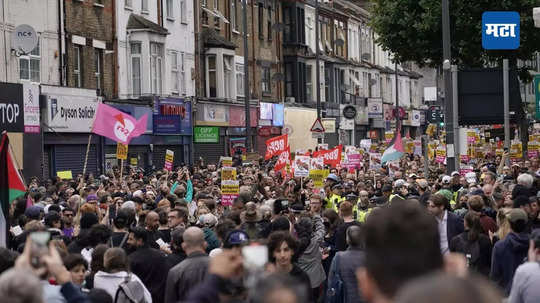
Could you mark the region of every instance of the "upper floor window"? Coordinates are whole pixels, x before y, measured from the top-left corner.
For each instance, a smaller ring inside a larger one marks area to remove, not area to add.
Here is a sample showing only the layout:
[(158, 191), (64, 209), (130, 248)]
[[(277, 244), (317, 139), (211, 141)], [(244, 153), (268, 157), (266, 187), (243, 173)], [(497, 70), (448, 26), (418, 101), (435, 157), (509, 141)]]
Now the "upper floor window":
[(103, 85), (102, 84), (103, 80), (102, 69), (102, 50), (100, 49), (95, 49), (94, 55), (95, 67), (96, 87), (96, 89), (102, 89)]
[(141, 0), (141, 11), (146, 12), (149, 10), (148, 7), (148, 0)]
[(134, 0), (125, 0), (125, 7), (131, 9), (133, 8), (133, 3), (132, 1)]
[(163, 57), (163, 45), (158, 43), (150, 43), (150, 63), (151, 89), (151, 93), (158, 95), (162, 93)]
[(130, 47), (131, 53), (131, 71), (132, 91), (133, 96), (141, 96), (141, 43), (131, 43)]
[(270, 71), (270, 67), (262, 67), (261, 84), (261, 88), (263, 93), (271, 93), (271, 86)]
[(83, 79), (82, 70), (82, 46), (78, 45), (76, 45), (73, 50), (73, 71), (74, 83), (75, 87), (82, 87), (82, 77)]
[(28, 54), (19, 57), (19, 66), (20, 80), (25, 80), (38, 83), (40, 82), (40, 63), (41, 59), (40, 54), (40, 44), (38, 39), (38, 43), (33, 51)]
[(174, 19), (174, 11), (173, 0), (166, 0), (167, 18), (170, 19)]
[(188, 22), (187, 21), (187, 13), (186, 0), (180, 0), (180, 19), (182, 23)]

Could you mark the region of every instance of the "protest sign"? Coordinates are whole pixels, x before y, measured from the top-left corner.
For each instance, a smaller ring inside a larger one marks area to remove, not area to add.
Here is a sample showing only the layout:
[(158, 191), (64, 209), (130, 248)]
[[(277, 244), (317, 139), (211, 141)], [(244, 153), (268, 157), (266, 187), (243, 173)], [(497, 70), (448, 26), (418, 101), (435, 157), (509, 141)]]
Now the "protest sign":
[(266, 147), (265, 160), (267, 160), (281, 153), (287, 148), (288, 144), (288, 135), (286, 134), (284, 135), (273, 138), (270, 139), (266, 141)]
[(319, 169), (314, 169), (309, 171), (309, 177), (313, 180), (315, 189), (316, 188), (323, 188), (324, 186), (324, 182), (326, 178), (329, 174), (329, 170)]
[(121, 143), (117, 143), (116, 159), (125, 160), (127, 159), (128, 149), (128, 145), (123, 144)]
[(165, 158), (164, 168), (169, 171), (172, 171), (173, 166), (174, 152), (171, 150), (167, 149), (166, 151)]
[(294, 172), (294, 177), (307, 177), (309, 174), (310, 161), (310, 157), (306, 156), (296, 156), (294, 160), (293, 166)]

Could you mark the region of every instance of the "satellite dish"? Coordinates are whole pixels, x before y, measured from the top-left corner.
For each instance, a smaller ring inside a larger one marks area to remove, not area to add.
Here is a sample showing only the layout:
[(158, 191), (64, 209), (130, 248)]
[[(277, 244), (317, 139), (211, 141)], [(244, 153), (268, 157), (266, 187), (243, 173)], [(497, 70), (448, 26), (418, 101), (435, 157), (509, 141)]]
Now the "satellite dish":
[(38, 37), (36, 32), (32, 26), (25, 24), (17, 26), (11, 36), (11, 42), (12, 48), (16, 51), (24, 54), (28, 54), (34, 50), (38, 43)]

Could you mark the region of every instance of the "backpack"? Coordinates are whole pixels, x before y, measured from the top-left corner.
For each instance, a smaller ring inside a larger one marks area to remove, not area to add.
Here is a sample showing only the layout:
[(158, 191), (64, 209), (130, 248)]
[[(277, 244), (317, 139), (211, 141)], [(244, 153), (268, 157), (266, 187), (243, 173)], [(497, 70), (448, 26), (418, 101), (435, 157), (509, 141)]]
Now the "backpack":
[(326, 296), (326, 301), (324, 302), (331, 303), (339, 303), (344, 302), (345, 296), (345, 286), (340, 274), (339, 258), (340, 254), (336, 254), (334, 258), (335, 258), (335, 273), (334, 278), (328, 288)]
[(462, 234), (458, 235), (458, 237), (460, 242), (461, 242), (463, 249), (463, 253), (465, 254), (467, 261), (467, 266), (476, 269), (478, 268), (478, 262), (480, 258), (480, 249), (479, 240), (473, 242), (469, 242), (465, 234)]
[(131, 273), (129, 273), (124, 280), (119, 286), (115, 294), (114, 303), (147, 303), (147, 302), (144, 296), (144, 289), (139, 281), (131, 281)]

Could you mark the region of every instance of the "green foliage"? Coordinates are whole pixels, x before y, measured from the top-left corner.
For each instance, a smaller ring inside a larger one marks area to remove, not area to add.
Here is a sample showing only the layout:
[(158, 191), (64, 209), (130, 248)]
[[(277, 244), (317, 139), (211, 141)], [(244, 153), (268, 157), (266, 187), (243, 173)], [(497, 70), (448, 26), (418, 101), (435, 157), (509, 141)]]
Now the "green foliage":
[[(518, 59), (527, 60), (531, 58), (535, 51), (540, 51), (540, 29), (534, 27), (534, 22), (532, 16), (533, 7), (538, 6), (538, 0), (449, 0), (450, 5), (451, 49), (453, 63), (461, 66), (472, 67), (481, 67), (491, 62), (497, 62), (503, 58), (508, 58), (512, 63)], [(371, 8), (371, 25), (378, 35), (377, 41), (384, 49), (394, 53), (398, 62), (412, 61), (421, 66), (428, 66), (435, 67), (441, 65), (443, 56), (442, 47), (442, 23), (441, 0), (371, 0), (373, 4)], [(520, 32), (520, 49), (511, 51), (487, 51), (482, 48), (482, 14), (486, 11), (518, 11), (521, 17)]]

